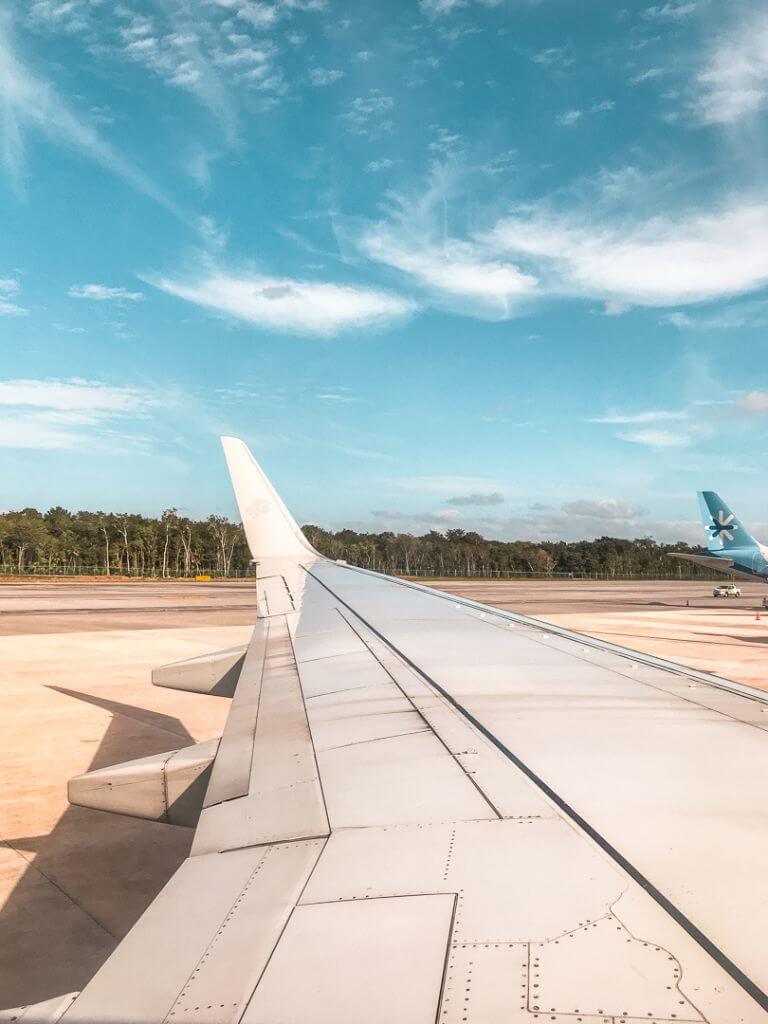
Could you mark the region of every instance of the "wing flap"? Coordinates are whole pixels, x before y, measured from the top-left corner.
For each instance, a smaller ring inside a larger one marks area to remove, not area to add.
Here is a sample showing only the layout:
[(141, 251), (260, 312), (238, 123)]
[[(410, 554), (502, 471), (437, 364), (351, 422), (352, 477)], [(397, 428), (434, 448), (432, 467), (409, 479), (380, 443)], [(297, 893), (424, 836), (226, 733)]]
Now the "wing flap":
[(318, 842), (287, 844), (188, 858), (63, 1018), (69, 1024), (158, 1024), (179, 1019), (196, 1024), (237, 1021), (273, 950), (324, 843)]
[[(221, 783), (207, 795), (193, 846), (193, 855), (285, 840), (328, 835), (329, 827), (314, 749), (287, 624), (284, 619), (272, 618), (259, 626), (259, 649), (252, 677), (247, 659), (228, 723), (241, 708), (248, 712), (237, 728), (237, 774), (231, 787), (225, 771), (232, 771), (232, 762), (210, 781)], [(242, 704), (238, 703), (244, 682), (253, 688)], [(226, 728), (221, 744), (228, 739)], [(221, 766), (217, 759), (214, 772)]]
[(436, 1019), (455, 902), (453, 894), (301, 905), (296, 910), (242, 1020), (243, 1024), (263, 1024), (278, 1021), (282, 1024), (303, 1024), (319, 1020), (341, 1024), (426, 1024)]

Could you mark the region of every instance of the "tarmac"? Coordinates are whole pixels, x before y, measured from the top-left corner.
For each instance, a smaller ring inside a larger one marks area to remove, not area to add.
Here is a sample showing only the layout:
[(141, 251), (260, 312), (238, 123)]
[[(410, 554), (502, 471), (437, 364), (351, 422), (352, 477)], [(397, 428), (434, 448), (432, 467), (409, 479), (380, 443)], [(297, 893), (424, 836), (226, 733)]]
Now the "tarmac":
[[(255, 619), (255, 596), (251, 583), (108, 582), (0, 583), (0, 1008), (33, 1002), (82, 988), (185, 858), (192, 831), (67, 805), (66, 780), (87, 770), (180, 747), (219, 735), (229, 709), (228, 700), (151, 687), (150, 670), (160, 664), (247, 642)], [(713, 599), (711, 583), (552, 581), (513, 582), (444, 580), (433, 582), (443, 589), (767, 689), (765, 653), (768, 642), (768, 612), (762, 615), (761, 604), (768, 587), (746, 582), (741, 599)]]

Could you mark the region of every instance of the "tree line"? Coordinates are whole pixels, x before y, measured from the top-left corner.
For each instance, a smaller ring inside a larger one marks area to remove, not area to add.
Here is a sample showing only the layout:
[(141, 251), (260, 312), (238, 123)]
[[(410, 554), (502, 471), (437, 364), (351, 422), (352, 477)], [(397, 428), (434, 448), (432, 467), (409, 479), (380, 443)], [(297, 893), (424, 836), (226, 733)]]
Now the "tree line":
[[(4, 573), (76, 574), (90, 572), (112, 575), (150, 576), (168, 578), (210, 573), (220, 576), (241, 575), (251, 572), (250, 556), (241, 525), (218, 515), (195, 521), (170, 508), (155, 518), (129, 513), (73, 512), (58, 506), (43, 513), (31, 508), (0, 514), (0, 570)], [(670, 551), (698, 551), (685, 543), (661, 544), (648, 537), (631, 540), (603, 537), (589, 541), (498, 541), (485, 539), (478, 533), (459, 529), (415, 535), (394, 532), (364, 533), (346, 529), (334, 533), (310, 524), (303, 529), (313, 546), (330, 558), (393, 575), (456, 576), (559, 575), (622, 577), (712, 577), (709, 571), (669, 559)]]
[(210, 572), (225, 576), (248, 569), (250, 558), (242, 528), (224, 517), (212, 515), (201, 522), (179, 515), (176, 509), (168, 509), (156, 518), (139, 515), (83, 511), (71, 512), (60, 506), (43, 513), (31, 508), (0, 514), (0, 570), (5, 573), (26, 573), (74, 574), (92, 572), (114, 575), (169, 577), (188, 576)]

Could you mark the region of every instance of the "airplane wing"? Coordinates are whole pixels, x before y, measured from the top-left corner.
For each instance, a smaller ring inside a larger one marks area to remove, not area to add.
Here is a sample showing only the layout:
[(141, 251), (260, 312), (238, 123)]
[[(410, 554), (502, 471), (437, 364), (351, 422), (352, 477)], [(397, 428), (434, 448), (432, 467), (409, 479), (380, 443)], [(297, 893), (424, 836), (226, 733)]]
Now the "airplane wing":
[(768, 845), (768, 703), (759, 691), (444, 593), (327, 560), (313, 552), (240, 441), (224, 441), (251, 549), (258, 564), (259, 616), (249, 646), (159, 670), (155, 683), (231, 697), (231, 709), (220, 741), (73, 779), (71, 797), (81, 803), (195, 825), (191, 854), (81, 994), (22, 1012), (16, 1019), (84, 1024), (561, 1024), (728, 1024), (768, 1022), (768, 872), (764, 871)]

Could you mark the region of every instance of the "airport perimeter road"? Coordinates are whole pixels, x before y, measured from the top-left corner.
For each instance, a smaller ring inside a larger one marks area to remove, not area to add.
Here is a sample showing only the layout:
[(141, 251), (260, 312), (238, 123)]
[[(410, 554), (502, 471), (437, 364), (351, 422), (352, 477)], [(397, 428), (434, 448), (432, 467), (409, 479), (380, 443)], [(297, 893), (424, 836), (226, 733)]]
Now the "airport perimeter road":
[[(255, 619), (254, 594), (248, 582), (222, 584), (114, 582), (0, 584), (0, 991), (5, 1006), (37, 1001), (83, 986), (189, 852), (189, 831), (67, 805), (67, 779), (89, 769), (173, 749), (220, 734), (228, 708), (227, 700), (151, 687), (150, 671), (155, 665), (246, 642)], [(439, 581), (444, 589), (759, 686), (767, 686), (768, 618), (755, 621), (755, 610), (768, 588), (747, 583), (743, 600), (714, 601), (709, 583), (603, 583), (564, 580), (527, 582)]]
[[(200, 624), (242, 625), (253, 624), (256, 612), (255, 593), (252, 584), (245, 580), (207, 583), (183, 582), (106, 581), (90, 582), (42, 581), (0, 583), (0, 636), (21, 633), (40, 633), (126, 629), (166, 628)], [(34, 625), (29, 622), (30, 615), (35, 617)]]
[(620, 645), (669, 659), (763, 689), (768, 689), (768, 612), (762, 612), (762, 597), (768, 597), (768, 586), (762, 583), (738, 582), (744, 596), (737, 599), (713, 598), (714, 582), (624, 581), (440, 581), (432, 583), (447, 591), (508, 610), (549, 621), (557, 625)]

